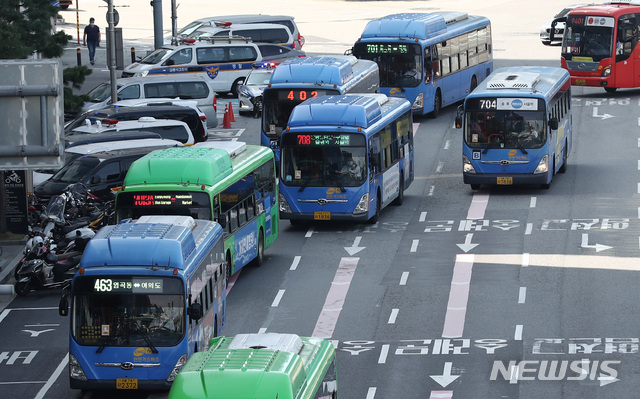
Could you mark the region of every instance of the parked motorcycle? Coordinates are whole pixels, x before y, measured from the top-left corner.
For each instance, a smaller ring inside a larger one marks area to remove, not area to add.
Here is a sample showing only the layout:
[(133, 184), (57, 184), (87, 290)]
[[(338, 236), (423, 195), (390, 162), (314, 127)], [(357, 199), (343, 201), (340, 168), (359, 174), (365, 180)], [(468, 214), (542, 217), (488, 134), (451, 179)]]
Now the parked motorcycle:
[(63, 287), (71, 281), (76, 271), (81, 259), (81, 251), (72, 251), (58, 256), (50, 251), (44, 259), (35, 259), (24, 262), (19, 269), (14, 287), (17, 294), (21, 296), (27, 295), (31, 290), (38, 290), (58, 288)]

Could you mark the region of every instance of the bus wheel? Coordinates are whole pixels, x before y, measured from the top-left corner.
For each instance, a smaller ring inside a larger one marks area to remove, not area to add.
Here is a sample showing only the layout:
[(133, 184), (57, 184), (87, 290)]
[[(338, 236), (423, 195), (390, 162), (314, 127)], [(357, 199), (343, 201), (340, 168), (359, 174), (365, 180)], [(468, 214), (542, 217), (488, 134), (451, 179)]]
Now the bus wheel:
[(380, 213), (380, 202), (381, 202), (379, 193), (378, 192), (375, 208), (375, 212), (374, 216), (369, 219), (367, 223), (374, 224), (378, 221)]
[(264, 235), (262, 229), (260, 229), (258, 241), (257, 246), (257, 255), (255, 259), (255, 266), (259, 267), (263, 264), (264, 260)]
[(393, 201), (393, 205), (396, 206), (401, 206), (403, 202), (403, 198), (404, 194), (403, 195), (404, 189), (404, 180), (403, 173), (401, 173), (400, 176), (399, 193), (397, 198)]
[(611, 87), (606, 87), (604, 88), (607, 93), (612, 93), (616, 92), (617, 88)]
[(568, 158), (566, 146), (565, 145), (565, 149), (563, 151), (563, 163), (561, 167), (559, 168), (558, 172), (561, 173), (565, 173), (567, 168), (567, 164)]
[(471, 184), (470, 186), (472, 190), (479, 190), (481, 187), (481, 185), (479, 184)]
[(433, 106), (434, 106), (433, 110), (431, 114), (431, 117), (435, 119), (439, 115), (442, 105), (442, 101), (441, 94), (440, 90), (437, 90), (434, 97), (434, 102)]

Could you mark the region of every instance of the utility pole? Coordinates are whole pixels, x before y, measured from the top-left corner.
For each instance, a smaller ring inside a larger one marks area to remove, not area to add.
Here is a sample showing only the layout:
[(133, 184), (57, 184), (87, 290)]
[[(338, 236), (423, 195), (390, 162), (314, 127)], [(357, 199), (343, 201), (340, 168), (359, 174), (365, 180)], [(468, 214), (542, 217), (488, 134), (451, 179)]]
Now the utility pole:
[(171, 9), (172, 31), (172, 45), (177, 45), (176, 41), (177, 33), (177, 0), (171, 0)]
[(116, 55), (116, 46), (115, 23), (115, 12), (113, 6), (113, 0), (105, 0), (108, 5), (107, 19), (108, 25), (109, 45), (107, 50), (110, 54), (108, 67), (110, 72), (111, 99), (112, 103), (117, 101), (117, 83), (116, 70), (117, 66)]
[(162, 12), (162, 0), (152, 0), (150, 3), (153, 8), (154, 24), (154, 45), (155, 49), (160, 49), (163, 45), (163, 38), (162, 33), (163, 35)]

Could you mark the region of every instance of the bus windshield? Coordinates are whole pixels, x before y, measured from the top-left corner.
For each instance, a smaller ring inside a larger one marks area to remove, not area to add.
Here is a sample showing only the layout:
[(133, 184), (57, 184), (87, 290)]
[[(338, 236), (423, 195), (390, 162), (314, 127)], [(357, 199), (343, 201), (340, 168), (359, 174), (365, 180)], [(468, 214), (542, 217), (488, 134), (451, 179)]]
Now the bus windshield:
[(184, 293), (182, 282), (179, 278), (117, 275), (104, 276), (78, 276), (74, 283), (74, 299), (72, 319), (72, 335), (78, 344), (90, 346), (149, 347), (159, 347), (176, 346), (185, 336)]
[(544, 111), (480, 111), (480, 112), (466, 112), (466, 123), (465, 142), (471, 148), (492, 148), (525, 149), (541, 148), (546, 142)]
[(568, 18), (562, 48), (562, 56), (569, 60), (598, 62), (605, 58), (612, 58), (613, 34), (613, 27), (609, 26), (585, 26), (581, 24), (571, 24), (571, 18)]
[[(338, 186), (343, 187), (356, 187), (362, 185), (365, 181), (367, 176), (366, 159), (366, 149), (364, 136), (358, 135), (299, 134), (294, 135), (295, 139), (304, 143), (306, 138), (310, 138), (309, 145), (288, 145), (284, 142), (282, 148), (282, 182), (287, 186), (314, 187)], [(336, 137), (349, 137), (349, 140), (335, 140)]]
[(380, 86), (385, 87), (391, 87), (395, 86), (406, 87), (417, 87), (422, 81), (422, 73), (423, 69), (421, 48), (419, 44), (391, 43), (376, 43), (364, 42), (362, 43), (356, 43), (353, 48), (353, 54), (358, 58), (370, 60), (376, 62), (380, 69)]

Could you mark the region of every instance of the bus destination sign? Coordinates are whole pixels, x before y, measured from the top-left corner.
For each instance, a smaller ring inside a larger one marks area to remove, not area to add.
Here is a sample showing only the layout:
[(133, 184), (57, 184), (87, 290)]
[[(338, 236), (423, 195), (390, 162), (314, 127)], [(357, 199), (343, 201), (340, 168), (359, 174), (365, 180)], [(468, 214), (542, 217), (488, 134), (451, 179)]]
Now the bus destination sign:
[(409, 47), (407, 44), (397, 43), (366, 43), (366, 54), (409, 54)]
[(338, 94), (337, 90), (329, 90), (307, 89), (285, 89), (283, 90), (278, 90), (278, 101), (299, 103), (311, 98), (327, 95), (334, 94)]
[(134, 206), (191, 206), (193, 202), (192, 194), (187, 192), (182, 193), (151, 193), (147, 194), (141, 193), (132, 195), (133, 203)]
[(526, 98), (484, 98), (482, 99), (474, 99), (477, 103), (478, 109), (486, 111), (497, 110), (526, 111), (538, 111), (538, 99)]
[(143, 278), (121, 277), (107, 277), (101, 278), (99, 277), (94, 280), (93, 288), (94, 292), (101, 293), (163, 293), (163, 279)]
[(330, 134), (299, 134), (297, 137), (297, 144), (301, 146), (349, 146), (351, 137), (349, 134), (334, 135)]

